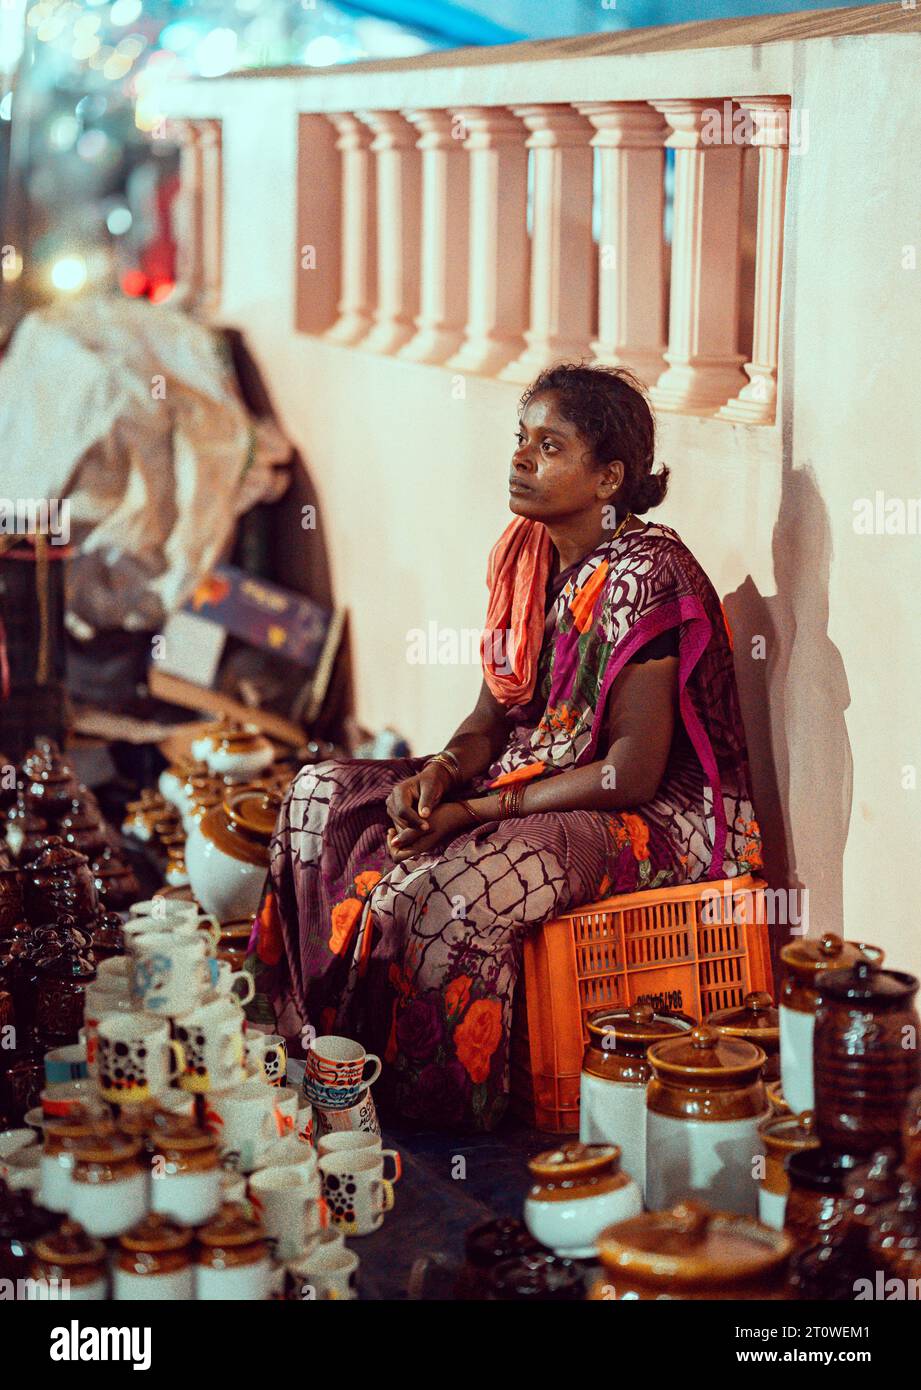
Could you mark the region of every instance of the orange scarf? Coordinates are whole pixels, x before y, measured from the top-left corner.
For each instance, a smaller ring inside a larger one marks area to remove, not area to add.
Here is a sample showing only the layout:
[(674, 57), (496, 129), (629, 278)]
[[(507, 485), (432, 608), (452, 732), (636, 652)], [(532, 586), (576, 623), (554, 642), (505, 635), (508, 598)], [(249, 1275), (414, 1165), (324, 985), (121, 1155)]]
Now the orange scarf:
[(552, 544), (544, 524), (516, 516), (504, 531), (490, 553), (487, 572), (489, 599), (481, 653), (485, 680), (497, 700), (508, 707), (527, 701), (533, 693), (545, 622), (545, 597), (551, 559)]

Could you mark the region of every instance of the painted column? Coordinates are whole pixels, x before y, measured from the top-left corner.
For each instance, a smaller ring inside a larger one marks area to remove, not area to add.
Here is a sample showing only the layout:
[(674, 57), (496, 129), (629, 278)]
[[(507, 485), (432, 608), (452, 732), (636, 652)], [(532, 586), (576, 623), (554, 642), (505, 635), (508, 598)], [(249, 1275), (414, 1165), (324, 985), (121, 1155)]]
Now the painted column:
[(404, 360), (441, 364), (458, 350), (463, 339), (467, 300), (468, 265), (469, 179), (468, 157), (463, 148), (464, 123), (443, 110), (423, 109), (403, 113), (420, 134), (416, 147), (422, 155), (422, 211), (420, 313), (416, 320), (417, 333), (398, 355)]
[(594, 246), (592, 237), (593, 155), (590, 143), (591, 125), (574, 108), (564, 105), (534, 105), (514, 109), (531, 133), (526, 146), (534, 151), (530, 295), (530, 322), (525, 334), (526, 351), (500, 373), (503, 380), (525, 383), (556, 358), (588, 356), (593, 327), (595, 294), (594, 281)]
[(355, 345), (371, 331), (376, 274), (374, 255), (374, 217), (375, 189), (374, 166), (370, 150), (372, 136), (367, 126), (350, 113), (337, 113), (328, 117), (339, 136), (335, 147), (340, 154), (342, 199), (340, 243), (341, 249), (341, 291), (337, 307), (338, 318), (324, 336), (330, 341), (343, 345)]
[(376, 160), (377, 213), (377, 271), (378, 291), (371, 332), (358, 344), (363, 350), (381, 353), (395, 353), (413, 337), (419, 304), (420, 214), (420, 155), (416, 147), (416, 131), (399, 113), (391, 111), (360, 112), (361, 119), (375, 132), (370, 148)]
[(753, 128), (751, 144), (759, 149), (757, 225), (756, 241), (752, 360), (743, 366), (749, 381), (739, 394), (719, 411), (720, 418), (759, 424), (773, 422), (777, 404), (777, 380), (785, 201), (789, 142), (789, 98), (785, 96), (733, 98), (750, 116)]
[(734, 128), (726, 123), (724, 104), (714, 99), (681, 99), (654, 101), (672, 130), (666, 144), (675, 150), (674, 201), (668, 349), (664, 355), (669, 366), (653, 388), (652, 397), (656, 407), (702, 415), (712, 414), (737, 394), (745, 379), (740, 369), (744, 357), (737, 351), (742, 148), (733, 141)]
[(646, 384), (652, 386), (665, 368), (666, 302), (664, 220), (664, 141), (669, 129), (659, 112), (645, 102), (598, 102), (579, 105), (578, 109), (596, 129), (590, 144), (599, 151), (600, 199), (600, 242), (598, 250), (598, 336), (590, 345), (596, 362), (629, 368)]
[(197, 122), (200, 176), (201, 262), (201, 281), (200, 312), (208, 318), (219, 313), (222, 292), (223, 274), (223, 234), (224, 212), (222, 140), (222, 125), (219, 120), (207, 119)]
[(453, 115), (462, 122), (468, 134), (463, 146), (469, 159), (468, 304), (464, 341), (458, 352), (446, 362), (448, 367), (458, 371), (494, 375), (524, 348), (523, 330), (527, 321), (527, 292), (530, 251), (527, 233), (527, 153), (524, 127), (505, 107), (470, 107), (454, 110)]
[(177, 242), (177, 285), (173, 300), (189, 310), (196, 306), (202, 289), (203, 273), (202, 183), (199, 134), (195, 123), (189, 119), (171, 123), (180, 145), (176, 232)]

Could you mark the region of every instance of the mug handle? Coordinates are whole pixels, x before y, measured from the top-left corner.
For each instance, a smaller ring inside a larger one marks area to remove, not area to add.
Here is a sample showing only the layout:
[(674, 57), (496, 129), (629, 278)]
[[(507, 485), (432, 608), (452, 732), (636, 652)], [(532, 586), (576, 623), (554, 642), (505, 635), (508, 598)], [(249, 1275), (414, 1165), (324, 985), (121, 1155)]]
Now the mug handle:
[(380, 1179), (381, 1197), (381, 1211), (388, 1212), (394, 1208), (394, 1195), (393, 1184), (388, 1180)]
[(232, 978), (230, 992), (236, 993), (235, 986), (238, 981), (243, 981), (246, 992), (242, 996), (237, 994), (238, 1002), (242, 1005), (247, 1004), (253, 997), (255, 990), (255, 985), (253, 976), (247, 971), (242, 970), (234, 973)]
[(393, 1149), (381, 1149), (381, 1155), (384, 1160), (390, 1159), (393, 1166), (393, 1171), (391, 1176), (388, 1180), (391, 1184), (396, 1183), (401, 1178), (402, 1172), (402, 1162), (400, 1153)]
[(365, 1076), (363, 1072), (361, 1085), (364, 1087), (369, 1087), (379, 1078), (382, 1068), (382, 1064), (379, 1058), (375, 1054), (367, 1053), (365, 1059), (365, 1066), (370, 1062), (374, 1063), (375, 1068), (370, 1076)]
[(170, 1077), (171, 1081), (184, 1074), (186, 1067), (186, 1061), (185, 1050), (179, 1042), (171, 1039), (169, 1045), (172, 1058), (175, 1065), (171, 1070)]
[[(215, 917), (211, 914), (201, 916), (198, 920), (197, 927), (199, 931), (205, 933), (209, 936), (212, 948), (216, 948), (220, 939), (220, 925)], [(208, 924), (207, 928), (204, 924)]]

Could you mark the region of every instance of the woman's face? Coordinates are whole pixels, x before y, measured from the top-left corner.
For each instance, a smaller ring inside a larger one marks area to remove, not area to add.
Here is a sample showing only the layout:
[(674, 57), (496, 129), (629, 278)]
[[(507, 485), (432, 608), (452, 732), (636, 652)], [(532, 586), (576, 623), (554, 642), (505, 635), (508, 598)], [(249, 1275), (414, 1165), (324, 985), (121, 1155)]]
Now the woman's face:
[(601, 468), (595, 465), (589, 443), (573, 424), (559, 413), (556, 391), (548, 391), (531, 397), (521, 415), (509, 478), (509, 506), (514, 514), (548, 523), (599, 512), (603, 505), (612, 503), (623, 478), (623, 464), (616, 460)]

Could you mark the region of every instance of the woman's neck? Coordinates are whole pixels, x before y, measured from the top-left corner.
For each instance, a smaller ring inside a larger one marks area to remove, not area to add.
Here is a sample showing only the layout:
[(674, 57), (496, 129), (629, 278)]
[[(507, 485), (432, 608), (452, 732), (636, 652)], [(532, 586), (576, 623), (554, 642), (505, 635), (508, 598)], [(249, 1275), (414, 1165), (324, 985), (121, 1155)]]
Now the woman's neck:
[[(619, 512), (615, 527), (606, 524), (600, 515), (581, 516), (558, 523), (545, 524), (548, 534), (559, 555), (560, 572), (567, 569), (597, 549), (605, 540), (610, 538), (616, 526), (623, 520), (623, 514)], [(625, 530), (636, 530), (644, 524), (632, 517)]]

